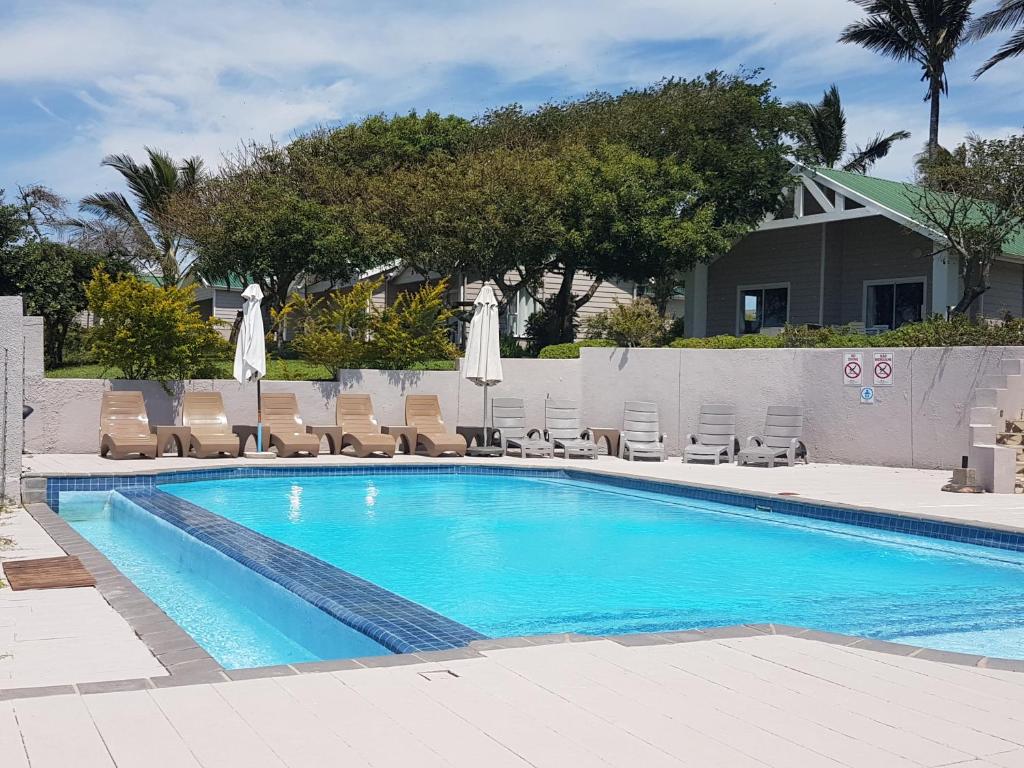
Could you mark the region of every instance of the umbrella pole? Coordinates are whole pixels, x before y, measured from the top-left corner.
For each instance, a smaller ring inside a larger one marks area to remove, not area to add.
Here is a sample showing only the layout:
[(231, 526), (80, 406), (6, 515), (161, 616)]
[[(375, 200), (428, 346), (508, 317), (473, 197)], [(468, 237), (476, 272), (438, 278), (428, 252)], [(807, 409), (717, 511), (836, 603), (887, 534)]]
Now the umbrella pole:
[(484, 402), (483, 425), (483, 447), (489, 447), (489, 431), (487, 428), (487, 413), (488, 395), (489, 385), (485, 383), (484, 386)]
[(263, 452), (263, 439), (261, 399), (261, 378), (257, 377), (256, 384), (257, 382), (257, 452)]

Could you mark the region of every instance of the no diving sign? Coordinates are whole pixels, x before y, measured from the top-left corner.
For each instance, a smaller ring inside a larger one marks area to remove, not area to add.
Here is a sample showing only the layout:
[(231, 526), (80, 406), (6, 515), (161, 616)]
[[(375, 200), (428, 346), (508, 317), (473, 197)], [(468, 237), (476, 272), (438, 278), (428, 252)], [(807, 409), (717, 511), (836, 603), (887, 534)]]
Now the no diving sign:
[(843, 356), (843, 375), (844, 385), (849, 386), (861, 386), (862, 381), (864, 361), (863, 354), (859, 352), (846, 352)]
[(873, 382), (875, 387), (886, 386), (892, 386), (894, 383), (894, 354), (891, 352), (873, 352)]

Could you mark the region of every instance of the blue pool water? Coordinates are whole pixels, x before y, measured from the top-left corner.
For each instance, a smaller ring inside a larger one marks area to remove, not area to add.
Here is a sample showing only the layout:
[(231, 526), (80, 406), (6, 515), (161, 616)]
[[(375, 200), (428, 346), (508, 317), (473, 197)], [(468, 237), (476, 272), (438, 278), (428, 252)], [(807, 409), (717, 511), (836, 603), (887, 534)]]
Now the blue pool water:
[(338, 622), (295, 595), (147, 512), (116, 493), (63, 493), (61, 500), (61, 516), (105, 555), (226, 669), (242, 668), (328, 659), (361, 657), (391, 653), (371, 639)]
[(1024, 657), (1024, 554), (762, 512), (732, 506), (565, 479), (428, 473), (287, 477), (166, 484), (161, 489), (364, 578), (492, 637), (570, 631), (599, 634), (670, 630), (742, 623), (774, 622), (995, 656)]

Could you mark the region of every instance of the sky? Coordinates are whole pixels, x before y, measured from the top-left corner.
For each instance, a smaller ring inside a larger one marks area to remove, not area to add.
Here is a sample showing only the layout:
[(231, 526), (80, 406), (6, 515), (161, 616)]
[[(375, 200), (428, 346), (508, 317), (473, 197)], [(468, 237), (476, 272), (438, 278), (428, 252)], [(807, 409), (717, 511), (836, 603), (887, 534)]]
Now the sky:
[[(835, 41), (842, 28), (861, 14), (850, 0), (527, 0), (520, 2), (445, 0), (440, 2), (311, 0), (0, 0), (0, 189), (42, 182), (74, 202), (89, 193), (121, 188), (117, 174), (99, 163), (110, 152), (141, 156), (144, 146), (160, 147), (178, 158), (198, 154), (212, 167), (245, 140), (286, 141), (312, 127), (355, 121), (369, 114), (432, 110), (471, 117), (511, 101), (530, 107), (599, 90), (616, 92), (671, 76), (693, 77), (710, 70), (763, 69), (784, 101), (818, 99), (829, 84), (837, 82), (848, 114), (850, 143), (862, 143), (880, 131), (909, 130), (914, 134), (874, 169), (877, 175), (903, 180), (913, 176), (913, 158), (927, 138), (928, 109), (917, 69)], [(974, 82), (970, 74), (998, 46), (998, 37), (964, 48), (950, 69), (950, 96), (944, 100), (940, 142), (952, 147), (969, 131), (988, 136), (1019, 132), (1024, 124), (1024, 58), (1005, 62)], [(979, 12), (993, 6), (996, 0), (978, 0)]]

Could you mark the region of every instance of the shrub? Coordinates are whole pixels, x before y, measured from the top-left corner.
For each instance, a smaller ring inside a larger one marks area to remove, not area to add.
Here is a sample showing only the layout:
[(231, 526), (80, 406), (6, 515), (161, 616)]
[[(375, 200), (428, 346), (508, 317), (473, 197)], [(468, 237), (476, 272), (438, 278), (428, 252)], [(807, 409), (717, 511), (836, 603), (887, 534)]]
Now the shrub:
[(584, 339), (576, 342), (552, 345), (542, 348), (537, 356), (542, 359), (575, 359), (580, 357), (580, 348), (585, 347), (603, 347), (610, 348), (619, 346), (614, 341), (607, 339)]
[(776, 337), (763, 336), (759, 335), (735, 336), (721, 335), (712, 337), (700, 338), (690, 338), (676, 339), (668, 345), (672, 348), (695, 349), (731, 349), (754, 348), (775, 348), (780, 346)]
[(416, 292), (401, 293), (391, 307), (381, 309), (372, 304), (372, 295), (381, 287), (379, 281), (358, 283), (345, 293), (336, 292), (317, 298), (293, 296), (280, 315), (284, 321), (294, 323), (297, 334), (290, 345), (305, 360), (324, 367), (332, 375), (341, 368), (371, 368), (406, 369), (430, 361), (449, 361), (457, 358), (457, 350), (448, 338), (448, 326), (452, 315), (443, 302), (445, 283), (424, 287)]
[(628, 304), (620, 304), (616, 298), (614, 307), (605, 310), (587, 319), (585, 326), (587, 335), (595, 339), (609, 339), (624, 347), (653, 347), (663, 343), (668, 324), (651, 301), (641, 297)]
[(168, 380), (213, 377), (218, 373), (218, 362), (230, 353), (229, 345), (218, 332), (216, 319), (203, 319), (195, 307), (193, 289), (173, 287), (160, 288), (129, 275), (115, 280), (97, 268), (86, 288), (86, 297), (98, 324), (90, 332), (93, 352), (98, 363), (108, 368), (119, 368), (125, 378), (157, 380), (165, 384)]

